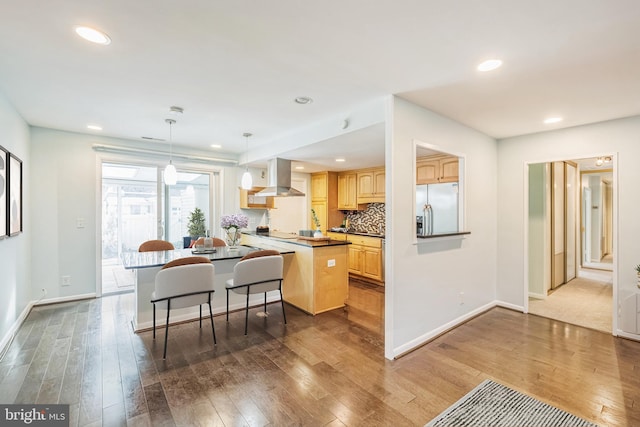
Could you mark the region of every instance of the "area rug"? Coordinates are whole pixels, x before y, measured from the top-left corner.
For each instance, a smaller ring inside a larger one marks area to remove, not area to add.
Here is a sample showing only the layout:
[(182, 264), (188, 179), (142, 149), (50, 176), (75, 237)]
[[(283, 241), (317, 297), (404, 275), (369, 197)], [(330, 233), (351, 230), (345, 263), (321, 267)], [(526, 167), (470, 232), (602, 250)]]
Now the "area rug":
[(485, 380), (475, 388), (427, 424), (425, 427), (544, 427), (597, 427), (596, 425), (545, 403), (490, 380)]

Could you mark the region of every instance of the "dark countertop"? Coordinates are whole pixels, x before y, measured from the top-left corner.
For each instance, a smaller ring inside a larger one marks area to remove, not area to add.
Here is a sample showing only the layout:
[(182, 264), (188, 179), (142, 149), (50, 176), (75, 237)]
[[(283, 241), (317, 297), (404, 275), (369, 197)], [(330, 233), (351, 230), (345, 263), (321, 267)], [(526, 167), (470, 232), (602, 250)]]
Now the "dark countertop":
[(193, 253), (193, 249), (181, 249), (170, 251), (132, 252), (126, 252), (122, 254), (122, 261), (125, 269), (131, 269), (155, 267), (162, 266), (171, 260), (192, 256), (200, 256), (208, 258), (213, 262), (241, 258), (248, 253), (264, 249), (273, 249), (277, 250), (282, 254), (291, 254), (296, 252), (273, 247), (265, 244), (259, 247), (251, 246), (239, 246), (233, 249), (226, 246), (220, 247), (216, 247), (214, 253)]
[(312, 240), (300, 239), (298, 235), (279, 232), (270, 232), (269, 234), (265, 234), (253, 232), (242, 232), (245, 234), (265, 239), (266, 240), (271, 240), (303, 246), (314, 248), (332, 246), (346, 245), (351, 244), (351, 242), (340, 240), (330, 239), (332, 240)]
[(329, 232), (342, 234), (349, 235), (356, 235), (372, 237), (380, 238), (384, 239), (386, 235), (382, 234), (370, 233), (365, 232), (349, 231), (348, 232), (342, 231), (337, 231), (329, 230)]
[(421, 236), (423, 235), (417, 235), (417, 238), (422, 239), (430, 239), (442, 237), (460, 236), (465, 235), (471, 234), (471, 232), (470, 231), (466, 231), (464, 232), (446, 233), (440, 234), (436, 234)]

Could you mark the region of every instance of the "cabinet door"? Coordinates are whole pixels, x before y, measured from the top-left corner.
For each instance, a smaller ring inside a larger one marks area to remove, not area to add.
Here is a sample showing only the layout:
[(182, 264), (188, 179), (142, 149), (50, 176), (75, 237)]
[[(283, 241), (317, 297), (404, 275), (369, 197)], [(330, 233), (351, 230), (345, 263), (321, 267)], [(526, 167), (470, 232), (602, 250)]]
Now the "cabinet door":
[(360, 245), (348, 245), (348, 271), (355, 274), (362, 274), (362, 249)]
[(345, 210), (353, 210), (357, 209), (357, 178), (356, 174), (338, 175), (338, 209)]
[(374, 189), (374, 194), (378, 197), (384, 197), (385, 193), (385, 169), (374, 171), (373, 175)]
[(338, 175), (338, 209), (349, 209), (349, 198), (348, 179), (348, 175)]
[(364, 172), (357, 174), (357, 185), (358, 183), (357, 189), (358, 197), (373, 197), (374, 193), (374, 183), (373, 172)]
[[(320, 229), (326, 231), (328, 228), (328, 216), (327, 201), (312, 201), (311, 205), (311, 209), (315, 211), (318, 219), (320, 223)], [(313, 220), (312, 214), (310, 212), (310, 220), (309, 218), (310, 229), (316, 229), (316, 226)]]
[(311, 200), (327, 200), (328, 194), (328, 177), (326, 173), (321, 173), (317, 174), (311, 174)]
[(374, 248), (364, 247), (362, 257), (363, 257), (362, 268), (362, 275), (376, 280), (383, 281), (382, 273), (382, 269), (381, 250)]
[(418, 185), (422, 184), (437, 183), (440, 172), (440, 162), (436, 160), (427, 161), (423, 160), (417, 162), (416, 173), (416, 182)]
[(458, 158), (453, 157), (440, 160), (440, 182), (457, 182), (459, 178), (459, 165)]

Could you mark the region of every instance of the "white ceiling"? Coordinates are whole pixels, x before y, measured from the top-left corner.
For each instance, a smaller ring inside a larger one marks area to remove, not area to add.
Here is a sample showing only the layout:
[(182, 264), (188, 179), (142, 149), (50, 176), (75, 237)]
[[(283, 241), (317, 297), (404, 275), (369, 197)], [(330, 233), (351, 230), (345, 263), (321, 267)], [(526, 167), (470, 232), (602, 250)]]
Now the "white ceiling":
[[(86, 123), (101, 124), (104, 135), (136, 140), (144, 136), (168, 140), (168, 106), (177, 105), (186, 109), (173, 130), (174, 146), (189, 146), (215, 152), (209, 144), (220, 143), (223, 151), (235, 157), (246, 148), (242, 132), (253, 132), (252, 147), (268, 144), (298, 128), (341, 114), (347, 115), (353, 107), (393, 93), (498, 138), (640, 114), (640, 0), (557, 0), (517, 1), (403, 0), (302, 2), (298, 0), (225, 1), (213, 0), (108, 0), (23, 0), (4, 4), (0, 16), (0, 89), (30, 125), (87, 133)], [(330, 163), (349, 146), (364, 158), (382, 156), (383, 126), (373, 135), (370, 129), (327, 142), (323, 150), (311, 147), (287, 153), (288, 158), (318, 163), (323, 158)], [(74, 25), (88, 25), (104, 30), (113, 40), (108, 47), (93, 45), (75, 36)], [(481, 60), (494, 57), (504, 60), (503, 68), (483, 75), (474, 69)], [(550, 115), (564, 116), (564, 122), (545, 126), (541, 120)], [(315, 102), (304, 106), (293, 103), (294, 97), (311, 96)]]

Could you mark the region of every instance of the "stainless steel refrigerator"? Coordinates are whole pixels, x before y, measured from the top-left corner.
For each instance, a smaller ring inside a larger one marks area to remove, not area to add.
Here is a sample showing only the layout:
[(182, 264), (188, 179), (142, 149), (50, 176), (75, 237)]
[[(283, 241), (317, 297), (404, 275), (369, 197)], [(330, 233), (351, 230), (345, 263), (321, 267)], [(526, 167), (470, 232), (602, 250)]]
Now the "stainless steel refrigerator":
[(443, 183), (419, 185), (416, 186), (416, 217), (422, 217), (423, 226), (421, 235), (429, 235), (453, 233), (458, 232), (458, 211), (459, 207), (458, 198), (458, 182), (452, 183)]

